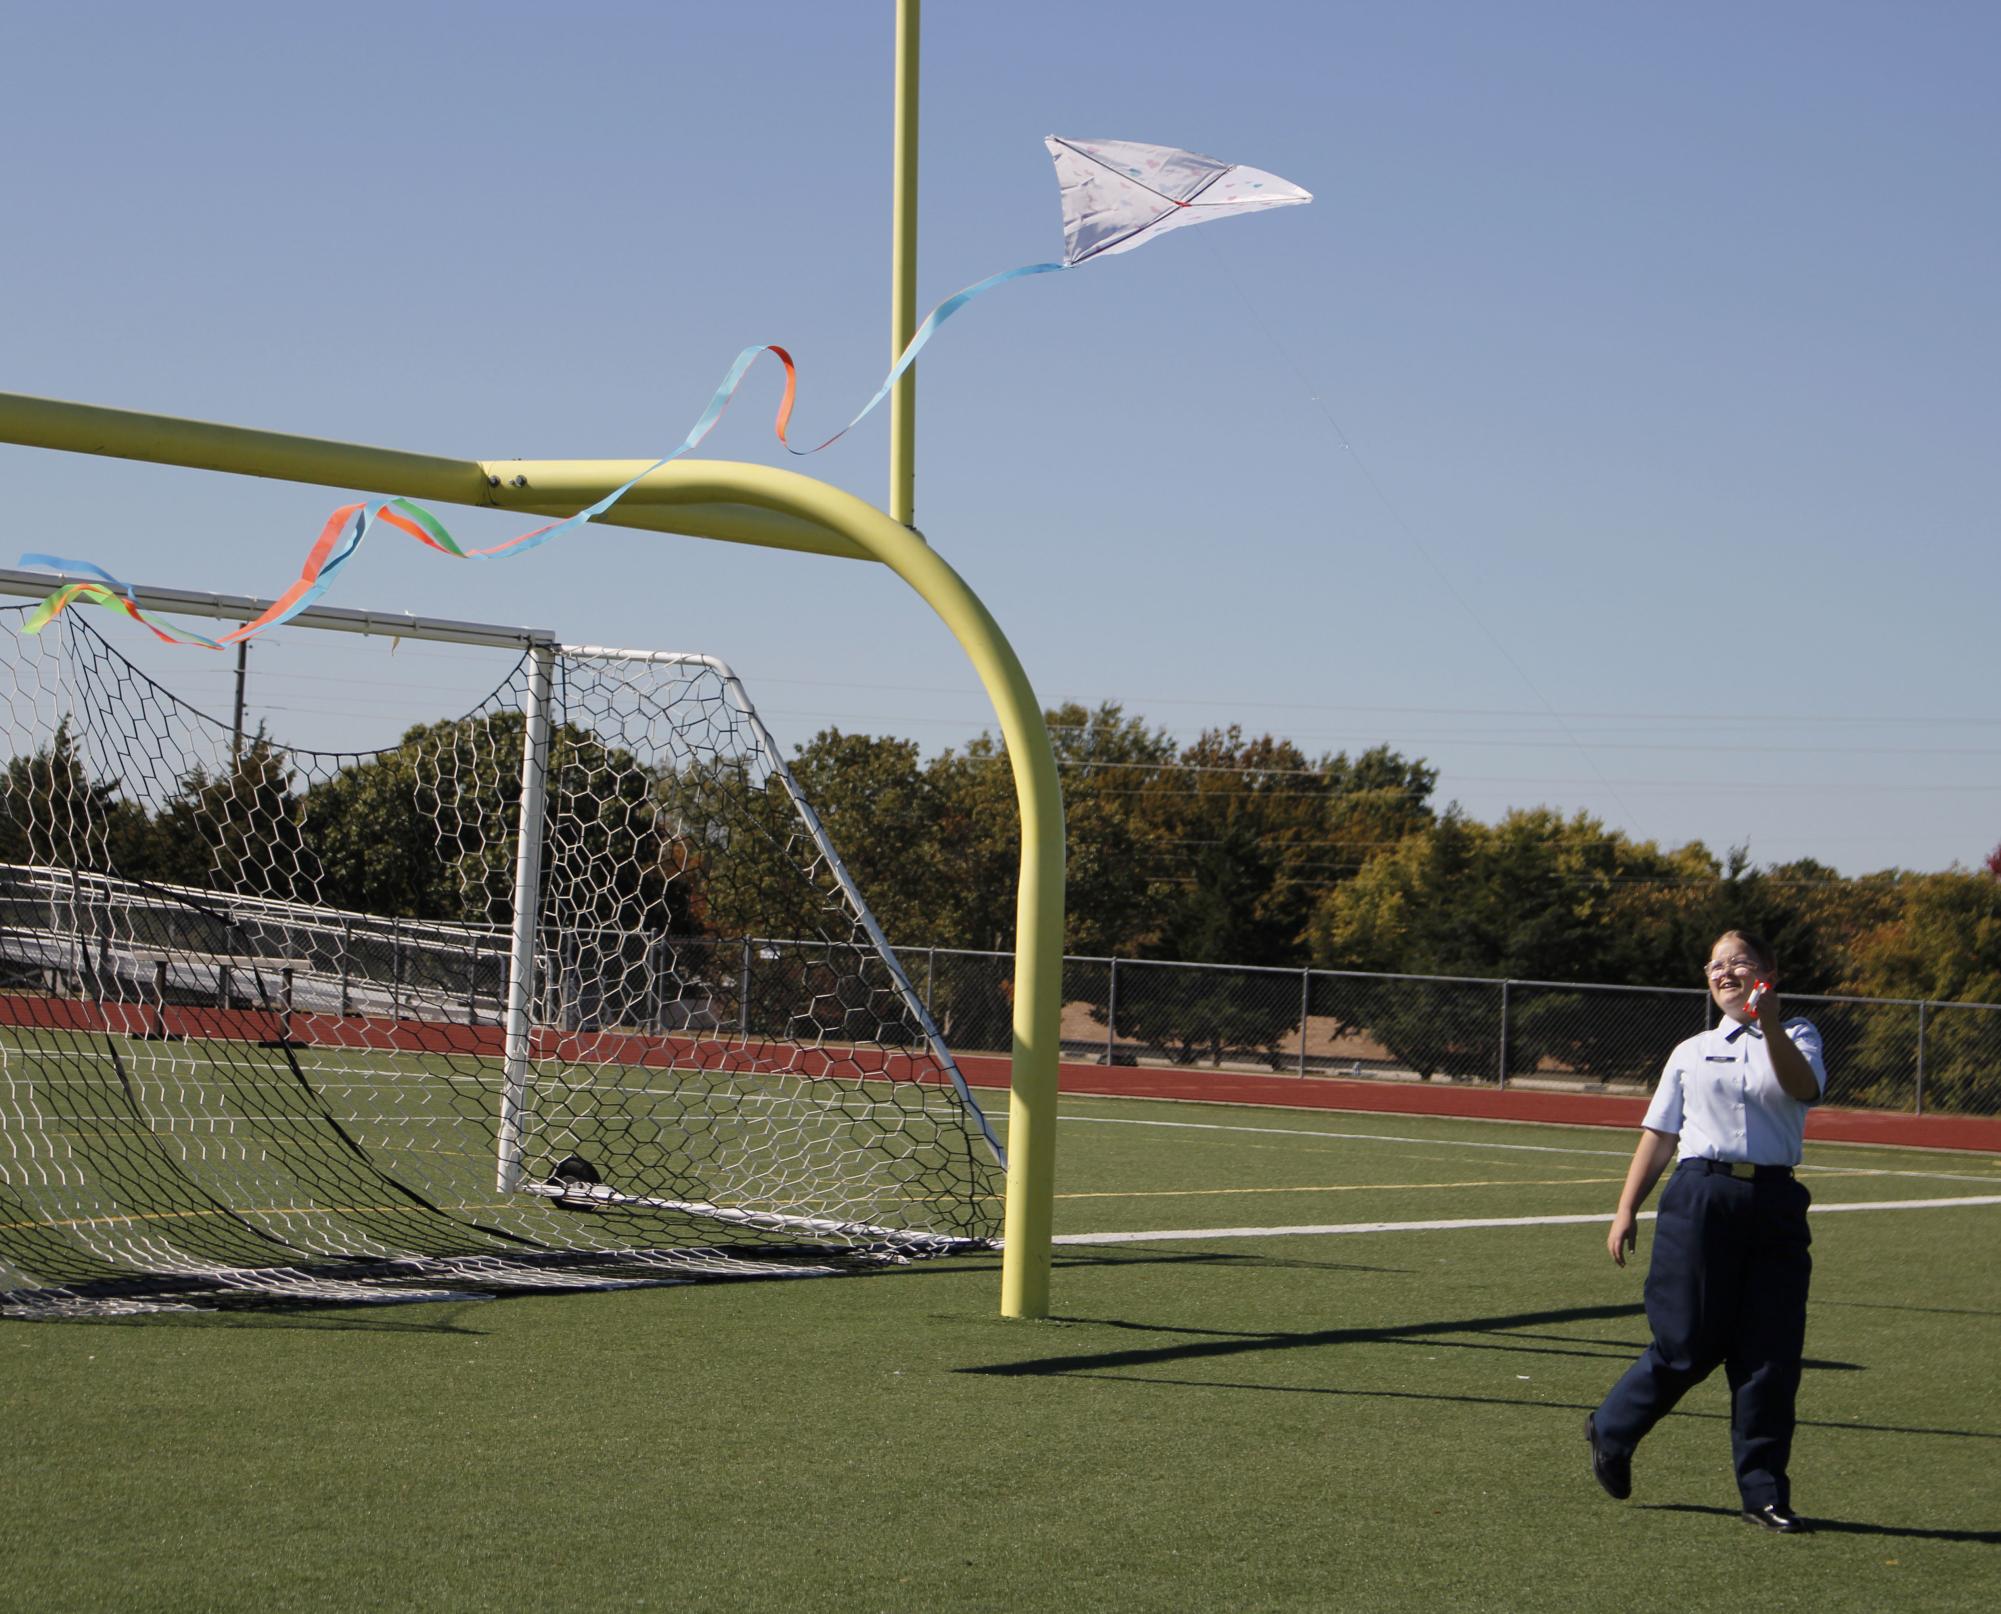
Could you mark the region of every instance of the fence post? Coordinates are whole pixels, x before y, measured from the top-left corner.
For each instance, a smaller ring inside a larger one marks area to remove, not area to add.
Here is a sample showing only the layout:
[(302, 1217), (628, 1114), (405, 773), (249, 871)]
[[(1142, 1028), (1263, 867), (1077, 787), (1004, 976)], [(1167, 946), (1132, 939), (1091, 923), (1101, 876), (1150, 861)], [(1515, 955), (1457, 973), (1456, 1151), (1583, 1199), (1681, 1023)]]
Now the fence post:
[(1500, 1027), (1498, 1065), (1498, 1087), (1504, 1091), (1507, 1085), (1509, 1062), (1509, 1012), (1512, 981), (1504, 979), (1501, 984)]
[(1926, 1037), (1928, 1002), (1921, 1000), (1918, 1006), (1918, 1021), (1914, 1111), (1917, 1116), (1922, 1116), (1923, 1112)]
[(1301, 995), (1299, 1033), (1298, 1076), (1303, 1080), (1307, 1074), (1307, 1034), (1310, 1009), (1310, 991), (1311, 975), (1310, 968), (1303, 967), (1301, 973)]
[(937, 948), (933, 945), (927, 949), (927, 966), (924, 1002), (925, 1012), (935, 1019), (936, 1015), (935, 1004), (935, 967)]
[(1105, 1062), (1108, 1069), (1116, 1065), (1116, 999), (1118, 958), (1114, 955), (1109, 962), (1108, 992), (1106, 1017), (1107, 1033)]
[(398, 1023), (402, 1018), (403, 954), (401, 941), (400, 918), (391, 917), (392, 966), (391, 1020)]
[(752, 941), (746, 936), (742, 944), (739, 986), (740, 990), (740, 1034), (747, 1042), (751, 1034), (751, 997)]
[(479, 941), (476, 933), (471, 939), (470, 959), (468, 968), (467, 1023), (469, 1027), (477, 1025), (477, 1009), (476, 1004), (479, 957)]
[(339, 1014), (344, 1020), (351, 1012), (350, 982), (351, 976), (352, 919), (348, 918), (342, 921), (339, 985)]

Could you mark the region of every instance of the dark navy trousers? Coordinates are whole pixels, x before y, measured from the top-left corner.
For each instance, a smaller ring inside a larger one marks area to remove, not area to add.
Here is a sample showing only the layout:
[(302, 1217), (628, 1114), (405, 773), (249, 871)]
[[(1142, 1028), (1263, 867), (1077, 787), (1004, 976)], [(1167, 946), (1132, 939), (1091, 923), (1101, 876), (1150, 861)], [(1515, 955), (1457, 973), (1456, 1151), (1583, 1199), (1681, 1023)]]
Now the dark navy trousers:
[(1807, 1190), (1790, 1176), (1748, 1180), (1706, 1171), (1700, 1162), (1685, 1162), (1672, 1175), (1661, 1199), (1644, 1299), (1653, 1342), (1611, 1391), (1595, 1415), (1597, 1439), (1615, 1452), (1629, 1453), (1686, 1392), (1723, 1365), (1732, 1394), (1731, 1434), (1737, 1479), (1745, 1508), (1791, 1507), (1787, 1472), (1801, 1369), (1810, 1270)]

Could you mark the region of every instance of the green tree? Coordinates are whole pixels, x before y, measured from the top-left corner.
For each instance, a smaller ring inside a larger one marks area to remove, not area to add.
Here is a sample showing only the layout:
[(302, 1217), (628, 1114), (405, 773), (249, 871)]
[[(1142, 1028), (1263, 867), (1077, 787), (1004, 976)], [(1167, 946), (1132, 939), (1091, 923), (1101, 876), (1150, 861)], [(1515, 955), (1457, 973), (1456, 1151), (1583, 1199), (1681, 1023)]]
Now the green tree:
[[(1454, 933), (1451, 905), (1459, 892), (1472, 889), (1482, 828), (1453, 806), (1431, 825), (1371, 859), (1354, 878), (1329, 890), (1308, 926), (1312, 961), (1323, 969), (1420, 974), (1487, 973), (1462, 968), (1469, 949)], [(1457, 1020), (1449, 1011), (1457, 1001), (1415, 982), (1343, 982), (1338, 1018), (1351, 1028), (1367, 1032), (1422, 1076), (1487, 1074), (1495, 1068), (1496, 1049), (1491, 1014)]]
[[(1066, 848), (1066, 951), (1108, 953), (1157, 928), (1157, 884), (1149, 868), (1152, 834), (1142, 809), (1151, 771), (1174, 759), (1173, 740), (1109, 702), (1092, 709), (1070, 702), (1045, 713), (1063, 788)], [(1010, 763), (1003, 743), (985, 733), (959, 751), (947, 750), (929, 766), (935, 792), (939, 860), (952, 873), (942, 890), (935, 937), (944, 945), (1005, 951), (1012, 950), (1020, 850), (1020, 818)]]
[[(1326, 894), (1310, 926), (1314, 961), (1324, 968), (1555, 982), (1678, 982), (1660, 963), (1656, 936), (1634, 929), (1646, 892), (1676, 891), (1705, 866), (1706, 854), (1663, 854), (1652, 842), (1635, 842), (1583, 812), (1567, 819), (1549, 807), (1512, 811), (1489, 827), (1455, 809), (1370, 862), (1353, 880)], [(1499, 1068), (1499, 1007), (1456, 987), (1408, 982), (1364, 983), (1347, 994), (1344, 1018), (1370, 1032), (1419, 1073), (1489, 1076)], [(1510, 1026), (1510, 1063), (1518, 1069), (1548, 1057), (1607, 1078), (1658, 1062), (1658, 1051), (1628, 1023), (1615, 1030), (1583, 993), (1539, 992), (1526, 996)], [(1661, 1032), (1687, 1035), (1685, 1010), (1660, 1002)]]
[(1495, 826), (1481, 825), (1456, 808), (1369, 863), (1353, 880), (1328, 892), (1312, 920), (1314, 959), (1325, 967), (1560, 980), (1604, 981), (1625, 974), (1632, 950), (1620, 934), (1631, 913), (1622, 898), (1629, 882), (1675, 879), (1681, 871), (1651, 843), (1635, 843), (1582, 812), (1569, 820), (1549, 807), (1511, 811)]
[[(392, 916), (501, 924), (511, 920), (525, 721), (519, 712), (500, 712), (412, 727), (397, 746), (354, 764), (309, 789), (304, 800), (304, 837), (320, 868), (319, 900), (329, 905)], [(662, 932), (673, 928), (686, 860), (674, 850), (662, 807), (660, 776), (588, 732), (563, 723), (551, 734), (542, 866), (547, 905), (570, 927)]]
[(1628, 939), (1619, 956), (1619, 973), (1604, 978), (1639, 983), (1699, 983), (1701, 970), (1717, 937), (1727, 929), (1747, 929), (1763, 936), (1777, 953), (1786, 987), (1797, 994), (1832, 991), (1843, 973), (1827, 870), (1811, 861), (1763, 869), (1752, 866), (1747, 849), (1734, 847), (1721, 862), (1697, 843), (1669, 857), (1666, 875), (1643, 882), (1625, 908)]
[[(1103, 955), (1157, 931), (1159, 885), (1152, 872), (1151, 832), (1141, 806), (1151, 771), (1174, 759), (1174, 741), (1110, 702), (1091, 708), (1069, 702), (1044, 713), (1063, 787), (1066, 852), (1066, 952)], [(937, 860), (945, 875), (931, 935), (943, 946), (1009, 954), (1014, 948), (1020, 845), (1020, 811), (1005, 745), (985, 733), (962, 749), (943, 752), (927, 767), (937, 811)], [(968, 1047), (1007, 1047), (1013, 1013), (1011, 960), (941, 959), (934, 995), (954, 1041)]]
[[(1306, 961), (1306, 929), (1320, 894), (1353, 871), (1354, 842), (1392, 838), (1427, 816), (1433, 771), (1381, 747), (1352, 761), (1344, 754), (1311, 760), (1291, 742), (1268, 734), (1251, 738), (1234, 726), (1205, 732), (1180, 752), (1173, 767), (1152, 770), (1140, 798), (1138, 837), (1153, 858), (1155, 922), (1131, 949), (1143, 959), (1291, 968)], [(1299, 1025), (1300, 998), (1294, 982), (1240, 970), (1122, 970), (1117, 1015), (1120, 1030), (1172, 1047), (1183, 1060), (1205, 1052), (1214, 1064), (1231, 1054), (1272, 1059)]]
[[(1142, 1040), (1171, 1046), (1182, 1063), (1205, 1053), (1216, 1066), (1229, 1054), (1271, 1058), (1278, 1040), (1298, 1024), (1300, 999), (1295, 979), (1233, 968), (1205, 969), (1172, 968), (1163, 963), (1119, 972), (1118, 1029)], [(1186, 881), (1173, 890), (1161, 936), (1148, 950), (1158, 958), (1229, 965), (1240, 959), (1268, 959), (1289, 949), (1288, 919), (1274, 912), (1274, 852), (1247, 821), (1227, 819), (1193, 853)]]
[(913, 945), (933, 940), (946, 874), (939, 860), (937, 783), (922, 766), (918, 746), (912, 741), (845, 734), (828, 728), (799, 750), (791, 770), (871, 911), (891, 940)]
[(1331, 782), (1325, 768), (1317, 768), (1291, 742), (1268, 735), (1247, 739), (1235, 725), (1205, 732), (1182, 750), (1175, 773), (1165, 776), (1147, 804), (1152, 818), (1177, 854), (1161, 933), (1151, 947), (1154, 955), (1220, 963), (1287, 966), (1300, 961), (1303, 931), (1319, 881), (1325, 809)]
[[(875, 1039), (893, 1022), (907, 1036), (901, 1009), (882, 994), (884, 978), (871, 961), (874, 945), (859, 928), (847, 893), (777, 773), (760, 778), (735, 759), (678, 770), (661, 781), (662, 800), (676, 829), (672, 850), (684, 867), (691, 918), (723, 946), (712, 958), (715, 978), (749, 991), (752, 1026), (772, 1034), (831, 1034)], [(862, 899), (892, 940), (929, 923), (939, 881), (930, 783), (911, 742), (852, 735), (829, 729), (800, 749), (790, 767), (801, 793)]]
[(1061, 773), (1066, 827), (1066, 950), (1100, 956), (1128, 950), (1157, 936), (1164, 921), (1163, 901), (1168, 889), (1157, 879), (1161, 832), (1147, 811), (1151, 785), (1164, 765), (1174, 762), (1177, 748), (1172, 738), (1111, 701), (1092, 708), (1070, 702), (1045, 714)]
[[(1021, 834), (1012, 774), (1004, 746), (989, 735), (981, 735), (960, 751), (946, 750), (927, 769), (938, 809), (937, 856), (952, 878), (942, 886), (932, 934), (941, 945), (984, 953), (1013, 954)], [(946, 958), (933, 977), (932, 1007), (948, 1040), (957, 1048), (1006, 1049), (1012, 1043), (1013, 958)]]
[(1318, 864), (1318, 894), (1359, 872), (1372, 857), (1393, 849), (1408, 837), (1429, 827), (1438, 817), (1431, 803), (1438, 772), (1423, 760), (1407, 758), (1383, 744), (1350, 758), (1341, 752), (1319, 764), (1327, 777), (1321, 832), (1326, 855)]
[[(1930, 1004), (2001, 1004), (2001, 883), (1985, 873), (1955, 871), (1909, 877), (1902, 912), (1861, 939), (1854, 950), (1853, 989), (1868, 996), (1923, 999)], [(2001, 1107), (2001, 1012), (1933, 1008), (1927, 1016), (1924, 1059), (1926, 1108), (1988, 1114)], [(1915, 1013), (1901, 1016), (1878, 1010), (1865, 1017), (1849, 1057), (1853, 1065), (1844, 1082), (1844, 1094), (1860, 1101), (1907, 1102), (1917, 1061)]]
[(226, 770), (212, 774), (198, 765), (184, 776), (153, 822), (151, 864), (155, 878), (171, 883), (288, 900), (314, 900), (319, 886), (318, 867), (302, 833), (303, 803), (289, 756), (267, 738), (261, 727)]
[(411, 727), (396, 746), (350, 765), (308, 789), (305, 802), (305, 832), (322, 871), (320, 902), (330, 906), (387, 916), (503, 923), (511, 910), (511, 890), (505, 868), (519, 819), (518, 798), (523, 720), (513, 713)]
[(117, 783), (92, 779), (68, 717), (63, 719), (48, 744), (29, 756), (10, 758), (0, 776), (0, 861), (144, 876), (151, 848), (150, 825), (145, 810), (123, 796)]

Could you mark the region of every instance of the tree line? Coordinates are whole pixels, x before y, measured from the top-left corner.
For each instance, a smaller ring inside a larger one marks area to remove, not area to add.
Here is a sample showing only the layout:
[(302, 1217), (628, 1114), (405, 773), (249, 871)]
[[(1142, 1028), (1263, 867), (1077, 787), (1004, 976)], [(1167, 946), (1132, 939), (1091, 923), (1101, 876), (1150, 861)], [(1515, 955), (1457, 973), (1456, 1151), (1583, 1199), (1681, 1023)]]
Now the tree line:
[[(1062, 774), (1069, 874), (1066, 951), (1128, 959), (1538, 982), (1697, 987), (1714, 938), (1726, 928), (1753, 929), (1773, 943), (1791, 993), (2001, 1004), (2001, 848), (1982, 870), (1885, 871), (1851, 879), (1812, 858), (1756, 867), (1744, 850), (1638, 841), (1587, 813), (1520, 807), (1487, 824), (1435, 798), (1436, 770), (1389, 747), (1311, 757), (1287, 739), (1218, 728), (1184, 745), (1113, 705), (1057, 707), (1046, 714)], [(1011, 950), (1018, 820), (1005, 755), (990, 736), (924, 762), (912, 742), (824, 731), (801, 750), (793, 766), (893, 939), (904, 945)], [(1300, 1025), (1300, 994), (1274, 990), (1269, 976), (1164, 970), (1121, 970), (1115, 999), (1118, 1032), (1183, 1059), (1283, 1058)], [(1541, 1059), (1603, 1079), (1650, 1079), (1664, 1050), (1688, 1032), (1685, 1003), (1524, 991), (1504, 1018), (1510, 1068), (1534, 1070)], [(1369, 1035), (1418, 1073), (1490, 1077), (1496, 1068), (1498, 1017), (1468, 1012), (1463, 990), (1402, 980), (1313, 978), (1307, 1012)], [(1841, 1047), (1844, 1101), (1908, 1104), (1915, 1054), (1912, 1014), (1818, 1010)], [(1995, 1016), (1934, 1020), (1925, 1062), (1929, 1105), (1992, 1108)], [(1006, 1047), (1006, 1006), (972, 974), (937, 994), (959, 1045)], [(1102, 975), (1073, 970), (1068, 993), (1105, 1022), (1114, 1006)]]
[[(1063, 784), (1068, 866), (1066, 952), (1128, 959), (1658, 986), (1695, 984), (1714, 935), (1733, 925), (1772, 939), (1791, 991), (2001, 1003), (2001, 848), (1983, 869), (1844, 875), (1810, 858), (1755, 867), (1743, 850), (1639, 841), (1586, 813), (1519, 807), (1488, 824), (1436, 799), (1437, 770), (1388, 746), (1311, 756), (1286, 738), (1215, 728), (1184, 744), (1112, 702), (1046, 712)], [(399, 745), (314, 779), (260, 733), (225, 771), (191, 768), (142, 806), (122, 781), (90, 778), (68, 724), (38, 754), (10, 758), (0, 779), (0, 861), (79, 862), (161, 882), (221, 885), (408, 918), (507, 920), (522, 726), (518, 713), (412, 727)], [(769, 779), (729, 762), (646, 764), (586, 731), (559, 724), (552, 744), (552, 790), (569, 804), (553, 825), (544, 868), (591, 872), (568, 909), (582, 921), (660, 933), (817, 934), (826, 927), (827, 885), (787, 876), (801, 862), (791, 808)], [(824, 730), (796, 752), (790, 767), (889, 937), (901, 947), (1012, 951), (1020, 824), (1004, 747), (989, 734), (926, 759), (913, 740)]]
[[(1697, 985), (1714, 936), (1729, 926), (1757, 930), (1774, 943), (1792, 991), (2001, 1003), (2001, 850), (1979, 871), (1886, 871), (1851, 878), (1812, 858), (1755, 866), (1744, 850), (1637, 840), (1588, 813), (1517, 807), (1489, 824), (1435, 798), (1436, 770), (1387, 746), (1310, 757), (1287, 739), (1216, 728), (1183, 745), (1113, 704), (1060, 706), (1046, 713), (1063, 780), (1069, 875), (1067, 951), (1141, 959), (1637, 985)], [(891, 936), (902, 943), (1005, 950), (1011, 947), (1018, 826), (1005, 754), (990, 736), (924, 762), (913, 742), (826, 731), (800, 749), (793, 767)]]
[[(1185, 744), (1112, 703), (1046, 713), (1063, 781), (1068, 865), (1066, 952), (1127, 960), (1362, 972), (1306, 1007), (1376, 1039), (1414, 1071), (1484, 1077), (1496, 1067), (1492, 1021), (1466, 1015), (1451, 989), (1383, 978), (1409, 975), (1693, 988), (1714, 936), (1729, 926), (1758, 930), (1776, 945), (1791, 993), (2001, 1003), (2001, 849), (1984, 869), (1844, 875), (1811, 859), (1755, 867), (1743, 851), (1639, 841), (1585, 813), (1521, 807), (1488, 824), (1436, 799), (1437, 770), (1388, 746), (1311, 757), (1286, 738), (1216, 728)], [(162, 885), (230, 890), (379, 915), (506, 926), (511, 915), (524, 719), (505, 711), (411, 728), (397, 747), (321, 766), (254, 735), (224, 769), (151, 761), (139, 780), (93, 778), (68, 723), (40, 750), (0, 769), (0, 862), (92, 868)], [(630, 975), (636, 940), (673, 937), (673, 970), (735, 1001), (730, 1020), (778, 1035), (878, 1035), (889, 1022), (836, 876), (804, 829), (782, 779), (754, 760), (717, 756), (642, 759), (580, 726), (555, 725), (542, 862), (550, 943), (579, 977)], [(888, 936), (907, 955), (928, 948), (1003, 956), (947, 961), (925, 984), (949, 1039), (962, 1048), (1007, 1047), (1020, 823), (1007, 756), (990, 734), (926, 759), (914, 741), (824, 730), (796, 752), (791, 770)], [(1121, 970), (1115, 1011), (1119, 1034), (1191, 1059), (1276, 1058), (1300, 1028), (1301, 998), (1243, 972)], [(1514, 1069), (1548, 1058), (1576, 1071), (1644, 1077), (1682, 1018), (1671, 999), (1624, 1009), (1617, 1025), (1589, 993), (1526, 993), (1506, 1022)], [(1925, 1064), (1932, 1099), (1987, 1104), (1992, 1083), (1989, 1015), (1936, 1023)], [(1897, 1102), (1914, 1062), (1909, 1026), (1880, 1015), (1842, 1031), (1858, 1097)], [(1113, 1018), (1110, 972), (1079, 970), (1067, 988), (1105, 1023)], [(820, 950), (763, 951), (746, 979), (746, 938), (815, 939)]]

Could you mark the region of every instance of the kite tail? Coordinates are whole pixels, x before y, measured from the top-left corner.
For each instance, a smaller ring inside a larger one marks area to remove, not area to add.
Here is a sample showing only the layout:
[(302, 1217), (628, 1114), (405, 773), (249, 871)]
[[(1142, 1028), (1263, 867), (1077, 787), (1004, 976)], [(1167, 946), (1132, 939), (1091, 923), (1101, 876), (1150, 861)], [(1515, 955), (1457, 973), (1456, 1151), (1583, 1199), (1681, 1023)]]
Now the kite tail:
[(769, 349), (784, 358), (787, 372), (787, 389), (776, 427), (778, 439), (793, 454), (801, 457), (819, 452), (839, 440), (882, 402), (938, 329), (971, 300), (1003, 284), (1029, 276), (1062, 271), (1072, 266), (1061, 262), (1047, 262), (1008, 270), (983, 279), (945, 299), (930, 312), (914, 333), (877, 392), (845, 426), (814, 448), (798, 449), (787, 440), (786, 431), (793, 394), (793, 373), (791, 361), (780, 349)]
[(82, 602), (124, 612), (166, 642), (218, 650), (290, 621), (320, 598), (359, 551), (373, 523), (380, 520), (444, 555), (469, 560), (505, 558), (523, 554), (606, 513), (648, 475), (697, 448), (720, 420), (756, 359), (768, 352), (783, 366), (786, 385), (773, 424), (779, 443), (795, 457), (817, 453), (837, 442), (880, 405), (939, 328), (971, 300), (1010, 281), (1071, 267), (1058, 261), (1014, 268), (978, 281), (940, 302), (917, 328), (877, 392), (841, 430), (811, 448), (796, 448), (787, 437), (797, 393), (797, 368), (787, 349), (770, 343), (742, 349), (682, 443), (603, 497), (570, 516), (481, 550), (463, 547), (436, 516), (413, 501), (394, 497), (370, 511), (364, 503), (344, 505), (329, 517), (293, 585), (258, 617), (215, 639), (159, 619), (143, 609), (134, 590), (93, 563), (42, 554), (23, 555), (20, 564), (94, 576), (103, 581), (67, 583), (48, 596), (23, 625), (23, 633), (37, 634), (72, 604)]

